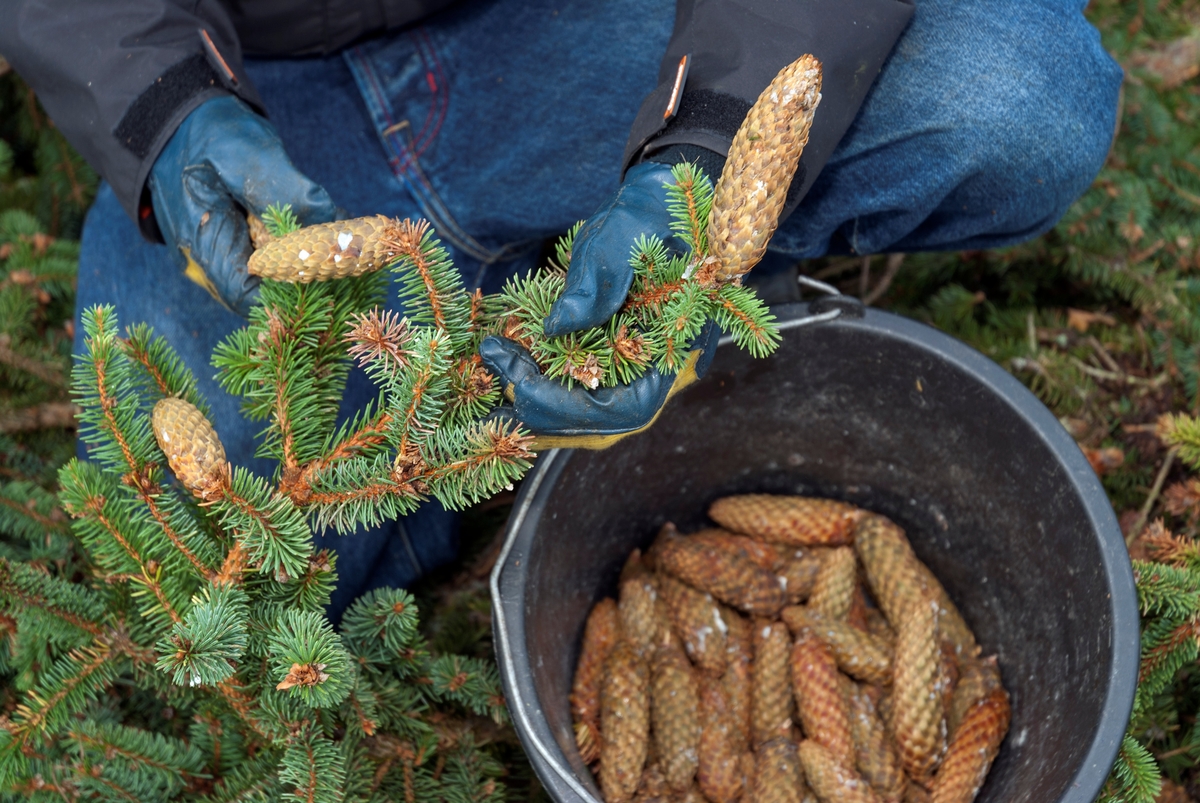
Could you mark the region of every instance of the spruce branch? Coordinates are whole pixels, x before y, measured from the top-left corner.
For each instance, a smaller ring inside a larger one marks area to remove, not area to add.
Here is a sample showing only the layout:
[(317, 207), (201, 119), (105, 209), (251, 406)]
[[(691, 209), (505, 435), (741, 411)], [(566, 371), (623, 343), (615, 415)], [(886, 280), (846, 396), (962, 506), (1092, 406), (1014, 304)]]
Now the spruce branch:
[(299, 803), (342, 803), (346, 771), (344, 754), (327, 738), (310, 730), (291, 741), (285, 752), (279, 768), (279, 781), (285, 788), (291, 787), (290, 791), (285, 792), (282, 799)]
[(157, 649), (159, 656), (157, 668), (172, 675), (175, 685), (214, 685), (231, 677), (246, 647), (247, 635), (245, 622), (247, 615), (248, 600), (242, 591), (229, 585), (208, 586), (192, 600), (192, 605), (183, 621), (174, 624), (171, 634), (158, 642)]
[(270, 640), (272, 676), (277, 681), (275, 688), (280, 691), (286, 691), (314, 708), (329, 708), (343, 701), (351, 689), (351, 677), (349, 656), (323, 616), (314, 612), (285, 611), (280, 617)]

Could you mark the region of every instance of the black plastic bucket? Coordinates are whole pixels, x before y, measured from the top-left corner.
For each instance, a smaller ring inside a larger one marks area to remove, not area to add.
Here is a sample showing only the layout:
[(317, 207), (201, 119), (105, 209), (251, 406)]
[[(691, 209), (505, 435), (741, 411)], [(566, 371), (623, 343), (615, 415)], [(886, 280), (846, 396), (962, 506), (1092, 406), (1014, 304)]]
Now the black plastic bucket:
[(806, 305), (789, 305), (775, 310), (783, 323), (784, 344), (771, 359), (754, 360), (732, 347), (722, 347), (707, 378), (679, 396), (652, 430), (601, 452), (547, 452), (525, 483), (510, 520), (507, 543), (491, 579), (499, 665), (517, 731), (546, 789), (560, 803), (600, 800), (598, 790), (574, 746), (568, 696), (585, 618), (594, 601), (614, 593), (619, 569), (631, 549), (648, 544), (663, 521), (697, 528), (710, 501), (729, 493), (754, 491), (811, 494), (843, 499), (890, 516), (907, 530), (916, 551), (947, 587), (988, 654), (996, 653), (1014, 705), (1011, 730), (978, 800), (987, 803), (1091, 803), (1114, 760), (1132, 705), (1138, 669), (1139, 627), (1133, 578), (1122, 536), (1104, 491), (1079, 449), (1050, 413), (1025, 387), (981, 354), (928, 327), (881, 311), (802, 328)]

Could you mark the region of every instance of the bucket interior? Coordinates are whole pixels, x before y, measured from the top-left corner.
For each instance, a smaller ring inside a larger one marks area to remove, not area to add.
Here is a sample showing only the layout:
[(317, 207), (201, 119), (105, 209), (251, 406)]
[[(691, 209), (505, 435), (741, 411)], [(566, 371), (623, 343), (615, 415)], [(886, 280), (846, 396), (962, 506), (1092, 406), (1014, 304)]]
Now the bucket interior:
[(605, 451), (560, 453), (545, 466), (547, 480), (522, 501), (514, 552), (500, 568), (504, 602), (520, 620), (524, 653), (518, 663), (501, 666), (509, 685), (520, 683), (561, 759), (599, 800), (599, 794), (574, 745), (568, 698), (585, 617), (596, 600), (615, 594), (618, 572), (631, 549), (646, 546), (666, 520), (688, 532), (706, 524), (705, 508), (721, 495), (744, 492), (791, 493), (839, 498), (888, 516), (905, 528), (917, 554), (939, 576), (988, 655), (996, 654), (1014, 706), (1010, 733), (977, 801), (1091, 801), (1100, 786), (1125, 726), (1137, 668), (1137, 620), (1132, 578), (1112, 511), (1084, 457), (1054, 419), (1019, 383), (974, 352), (921, 325), (872, 311), (866, 319), (785, 331), (785, 344), (771, 359), (755, 360), (724, 346), (706, 380), (679, 397), (651, 430)]

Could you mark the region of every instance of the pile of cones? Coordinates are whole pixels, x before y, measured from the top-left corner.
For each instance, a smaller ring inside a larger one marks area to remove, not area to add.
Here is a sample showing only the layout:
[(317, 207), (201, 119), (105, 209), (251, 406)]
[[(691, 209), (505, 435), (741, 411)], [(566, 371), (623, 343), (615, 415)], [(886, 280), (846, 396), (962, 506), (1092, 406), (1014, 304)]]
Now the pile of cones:
[(722, 498), (708, 512), (720, 526), (683, 536), (669, 523), (644, 555), (635, 549), (622, 572), (618, 600), (604, 599), (589, 614), (571, 698), (578, 746), (585, 761), (593, 765), (607, 803), (666, 801), (728, 803), (898, 803), (905, 801), (968, 803), (974, 799), (1007, 731), (1012, 712), (994, 658), (981, 658), (979, 644), (939, 582), (914, 554), (902, 529), (886, 518), (840, 502), (805, 497), (746, 495)]

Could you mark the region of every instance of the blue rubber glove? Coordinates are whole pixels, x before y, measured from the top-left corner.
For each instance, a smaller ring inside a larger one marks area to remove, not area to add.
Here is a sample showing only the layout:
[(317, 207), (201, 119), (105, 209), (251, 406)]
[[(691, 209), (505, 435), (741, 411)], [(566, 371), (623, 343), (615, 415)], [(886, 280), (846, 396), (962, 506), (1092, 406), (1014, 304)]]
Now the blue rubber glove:
[[(696, 339), (686, 365), (678, 375), (664, 376), (653, 367), (629, 385), (593, 390), (576, 387), (569, 389), (558, 379), (545, 378), (532, 357), (519, 344), (501, 337), (489, 337), (481, 344), (480, 355), (488, 370), (498, 377), (511, 406), (501, 407), (496, 416), (516, 419), (537, 436), (536, 448), (604, 448), (651, 425), (672, 395), (704, 374), (715, 352), (719, 331), (711, 321)], [(645, 162), (630, 169), (616, 194), (587, 221), (575, 238), (564, 293), (552, 307), (542, 327), (548, 336), (558, 336), (604, 324), (622, 308), (634, 278), (629, 255), (638, 236), (657, 236), (675, 253), (683, 253), (687, 247), (671, 233), (666, 185), (673, 180), (670, 165)]]
[(270, 203), (289, 204), (303, 225), (334, 220), (337, 209), (327, 192), (298, 171), (287, 156), (275, 128), (236, 97), (225, 96), (204, 102), (187, 116), (154, 163), (149, 179), (154, 212), (163, 238), (189, 276), (225, 306), (244, 317), (257, 299), (259, 279), (247, 273), (247, 261), (253, 250), (249, 237), (246, 212), (261, 216)]
[(672, 234), (665, 185), (673, 181), (670, 165), (646, 162), (632, 167), (615, 195), (586, 221), (575, 238), (564, 292), (552, 307), (544, 323), (544, 333), (554, 338), (575, 331), (602, 325), (618, 312), (625, 301), (633, 279), (630, 257), (633, 246), (639, 236), (658, 236), (673, 253), (683, 253), (687, 247)]
[(480, 355), (487, 368), (499, 378), (506, 398), (512, 404), (496, 409), (494, 416), (504, 419), (515, 419), (536, 435), (534, 449), (563, 448), (604, 449), (627, 436), (643, 431), (654, 423), (664, 406), (676, 393), (703, 376), (711, 365), (721, 330), (710, 320), (697, 336), (684, 367), (676, 376), (665, 376), (652, 366), (643, 376), (629, 384), (588, 391), (578, 386), (570, 389), (559, 379), (545, 377), (527, 351), (513, 341), (499, 337), (489, 337), (481, 344)]

